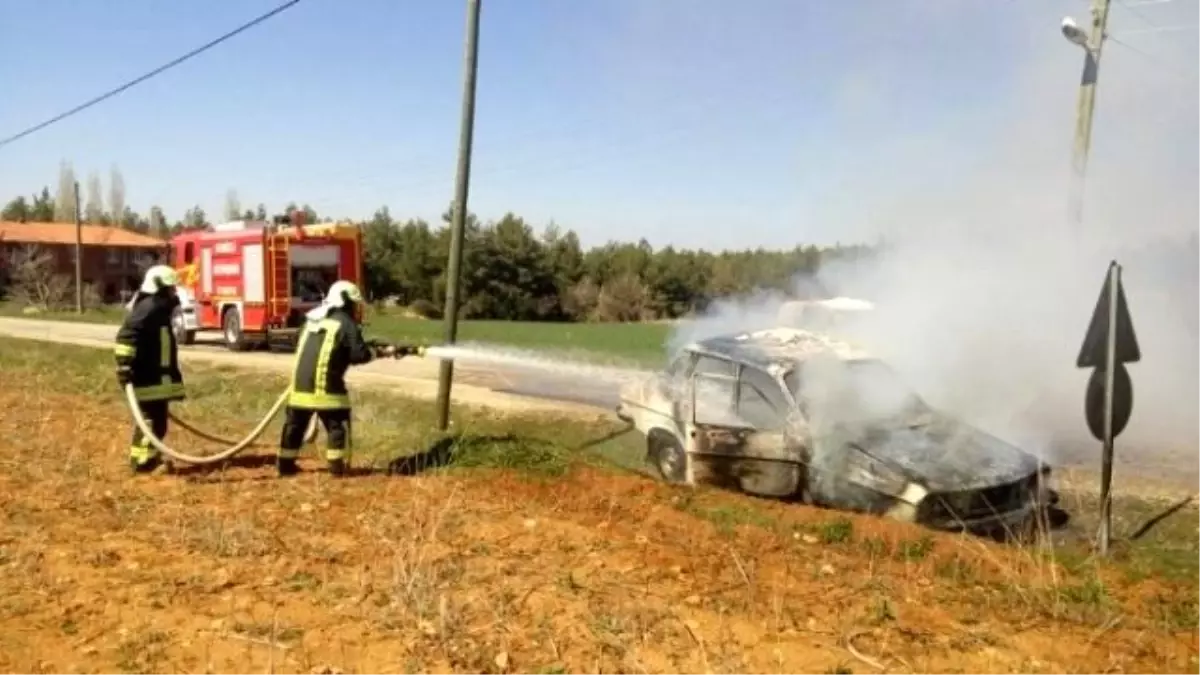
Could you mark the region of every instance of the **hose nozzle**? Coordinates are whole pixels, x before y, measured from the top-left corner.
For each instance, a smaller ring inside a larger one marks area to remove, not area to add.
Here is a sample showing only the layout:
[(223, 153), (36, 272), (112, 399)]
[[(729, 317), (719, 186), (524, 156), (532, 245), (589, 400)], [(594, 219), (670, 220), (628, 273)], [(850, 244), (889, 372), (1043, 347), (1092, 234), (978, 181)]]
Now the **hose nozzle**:
[(426, 346), (404, 343), (391, 343), (375, 340), (367, 340), (368, 345), (375, 353), (378, 357), (403, 358), (409, 356), (425, 356)]

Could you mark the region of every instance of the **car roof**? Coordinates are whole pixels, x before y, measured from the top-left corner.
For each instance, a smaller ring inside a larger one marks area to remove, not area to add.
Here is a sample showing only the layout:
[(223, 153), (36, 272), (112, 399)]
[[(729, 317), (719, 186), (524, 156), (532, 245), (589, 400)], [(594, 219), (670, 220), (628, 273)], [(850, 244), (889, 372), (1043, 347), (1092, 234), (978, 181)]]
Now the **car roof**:
[(790, 369), (796, 364), (818, 355), (829, 355), (842, 360), (857, 360), (871, 358), (869, 354), (853, 344), (829, 335), (793, 328), (775, 328), (757, 331), (720, 335), (691, 343), (686, 350), (719, 357), (773, 371)]

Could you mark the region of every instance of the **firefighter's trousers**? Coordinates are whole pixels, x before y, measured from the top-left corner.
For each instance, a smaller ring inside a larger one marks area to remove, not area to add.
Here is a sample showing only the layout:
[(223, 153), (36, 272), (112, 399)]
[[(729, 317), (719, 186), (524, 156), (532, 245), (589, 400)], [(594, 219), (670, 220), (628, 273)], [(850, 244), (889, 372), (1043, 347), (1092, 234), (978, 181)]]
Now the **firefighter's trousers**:
[(281, 459), (295, 459), (299, 454), (307, 430), (314, 414), (319, 419), (327, 434), (325, 457), (327, 461), (344, 460), (348, 462), (351, 449), (351, 409), (347, 408), (314, 410), (289, 406), (285, 410), (285, 419), (281, 435), (280, 448), (277, 456)]
[[(157, 438), (163, 439), (168, 432), (169, 420), (168, 414), (169, 408), (169, 402), (165, 400), (145, 401), (139, 403), (142, 413)], [(130, 450), (130, 461), (137, 466), (144, 466), (158, 458), (159, 452), (142, 433), (135, 423), (133, 429)]]

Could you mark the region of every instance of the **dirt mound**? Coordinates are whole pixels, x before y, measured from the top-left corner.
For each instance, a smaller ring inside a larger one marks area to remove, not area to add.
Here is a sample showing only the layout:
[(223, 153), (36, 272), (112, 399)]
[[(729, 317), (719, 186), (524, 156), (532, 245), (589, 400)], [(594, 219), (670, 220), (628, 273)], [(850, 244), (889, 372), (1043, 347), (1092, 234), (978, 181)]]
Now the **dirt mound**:
[(755, 500), (725, 493), (671, 488), (639, 477), (583, 466), (556, 480), (506, 472), (461, 469), (437, 475), (330, 480), (316, 460), (304, 459), (306, 473), (292, 480), (275, 480), (267, 449), (223, 471), (131, 478), (124, 466), (127, 429), (118, 409), (50, 392), (0, 393), (1, 429), (10, 449), (0, 468), (0, 504), (6, 525), (0, 532), (0, 668), (9, 671), (341, 672), (446, 671), (852, 672), (858, 670), (999, 672), (1197, 671), (1195, 618), (1181, 615), (1195, 603), (1195, 585), (1078, 573), (1030, 554), (970, 539), (936, 536), (904, 524)]

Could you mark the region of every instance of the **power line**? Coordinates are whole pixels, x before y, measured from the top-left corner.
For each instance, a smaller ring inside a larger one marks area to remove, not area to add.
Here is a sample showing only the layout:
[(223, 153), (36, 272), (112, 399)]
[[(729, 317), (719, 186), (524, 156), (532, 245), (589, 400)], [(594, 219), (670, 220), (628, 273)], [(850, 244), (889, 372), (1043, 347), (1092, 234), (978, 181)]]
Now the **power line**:
[(1132, 3), (1125, 0), (1118, 0), (1117, 4), (1134, 15), (1149, 26), (1153, 27), (1157, 26), (1146, 13), (1145, 13), (1136, 7), (1141, 3)]
[(289, 0), (280, 6), (181, 56), (120, 86), (47, 120), (0, 141), (1, 148), (117, 95), (165, 71), (182, 63), (296, 5), (301, 0)]
[(1150, 34), (1195, 29), (1196, 25), (1184, 24), (1175, 24), (1161, 27), (1137, 7), (1147, 5), (1165, 4), (1174, 0), (1142, 0), (1138, 1), (1122, 0), (1116, 0), (1118, 5), (1135, 15), (1149, 27), (1140, 29), (1124, 30), (1119, 33), (1120, 37), (1116, 35), (1106, 34), (1105, 39), (1115, 43), (1131, 51), (1156, 64), (1166, 72), (1186, 80), (1196, 79), (1183, 72), (1170, 66), (1151, 54), (1120, 39), (1122, 37), (1131, 35)]
[(1161, 59), (1145, 51), (1119, 39), (1114, 36), (1108, 36), (1109, 40), (1139, 55), (1158, 66), (1164, 72), (1168, 73), (1186, 81), (1195, 81), (1197, 76), (1188, 74), (1166, 63)]
[(1128, 44), (1115, 37), (1116, 36), (1108, 36), (1108, 40), (1144, 57), (1154, 62), (1158, 63), (1157, 59), (1146, 52), (1145, 51)]
[(1178, 25), (1160, 26), (1154, 25), (1153, 27), (1142, 29), (1137, 29), (1122, 31), (1121, 35), (1145, 34), (1150, 33), (1169, 32), (1183, 30), (1196, 30), (1198, 26), (1190, 24), (1176, 24)]
[(1184, 30), (1193, 30), (1197, 28), (1196, 24), (1176, 24), (1165, 26), (1160, 26), (1146, 13), (1139, 9), (1139, 6), (1161, 4), (1174, 0), (1144, 0), (1140, 2), (1131, 2), (1127, 0), (1117, 0), (1117, 4), (1146, 24), (1147, 28), (1122, 31), (1122, 35), (1170, 32)]

